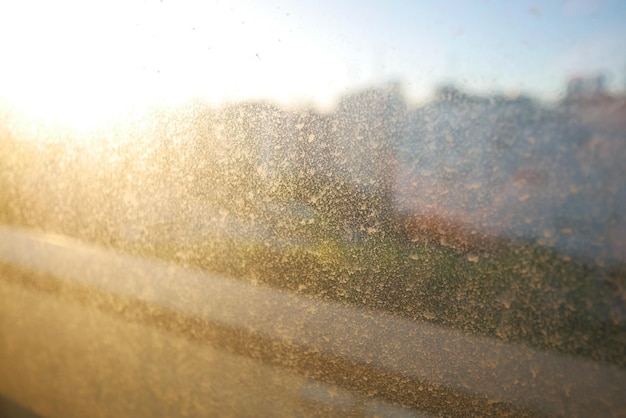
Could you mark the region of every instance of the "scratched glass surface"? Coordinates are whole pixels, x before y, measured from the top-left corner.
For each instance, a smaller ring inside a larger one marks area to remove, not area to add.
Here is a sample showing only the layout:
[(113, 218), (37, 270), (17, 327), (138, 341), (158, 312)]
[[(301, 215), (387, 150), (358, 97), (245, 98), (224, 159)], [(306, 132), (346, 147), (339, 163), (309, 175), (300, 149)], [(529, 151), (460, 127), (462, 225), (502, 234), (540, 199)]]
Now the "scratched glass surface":
[(0, 411), (12, 416), (154, 416), (261, 415), (266, 416), (621, 415), (626, 409), (622, 394), (626, 378), (626, 164), (626, 4), (620, 1), (580, 0), (537, 2), (218, 2), (61, 2), (0, 2), (0, 345), (0, 389)]

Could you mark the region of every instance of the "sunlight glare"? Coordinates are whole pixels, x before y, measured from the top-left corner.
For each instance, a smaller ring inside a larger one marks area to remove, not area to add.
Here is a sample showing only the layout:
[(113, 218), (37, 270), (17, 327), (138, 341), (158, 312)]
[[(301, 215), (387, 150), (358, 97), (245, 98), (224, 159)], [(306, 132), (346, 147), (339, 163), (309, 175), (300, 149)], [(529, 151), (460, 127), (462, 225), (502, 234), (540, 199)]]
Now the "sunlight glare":
[(66, 0), (59, 3), (10, 1), (2, 4), (4, 12), (0, 18), (0, 52), (7, 64), (0, 68), (0, 94), (16, 105), (37, 117), (51, 120), (82, 132), (92, 130), (109, 122), (154, 105), (176, 105), (194, 98), (200, 98), (213, 104), (250, 99), (269, 99), (285, 103), (304, 96), (313, 89), (324, 104), (331, 102), (334, 94), (348, 78), (341, 57), (332, 57), (319, 46), (294, 36), (288, 37), (286, 29), (251, 7), (241, 8), (235, 3), (202, 5), (198, 2), (108, 2), (104, 4)]

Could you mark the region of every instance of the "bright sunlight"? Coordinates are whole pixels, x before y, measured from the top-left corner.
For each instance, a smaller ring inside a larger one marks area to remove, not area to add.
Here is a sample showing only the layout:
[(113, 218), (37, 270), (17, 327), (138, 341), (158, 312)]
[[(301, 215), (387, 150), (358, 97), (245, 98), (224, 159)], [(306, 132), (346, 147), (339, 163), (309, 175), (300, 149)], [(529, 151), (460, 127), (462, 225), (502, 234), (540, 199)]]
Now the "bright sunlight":
[[(240, 9), (234, 1), (224, 5), (209, 4), (202, 6), (195, 2), (115, 2), (97, 3), (67, 0), (60, 2), (31, 2), (13, 1), (1, 3), (0, 23), (1, 53), (6, 64), (0, 68), (0, 94), (31, 116), (52, 121), (81, 132), (85, 132), (153, 105), (174, 105), (197, 97), (214, 104), (252, 98), (269, 98), (285, 103), (312, 86), (330, 101), (339, 84), (345, 82), (339, 57), (334, 61), (311, 42), (289, 38), (281, 39), (282, 28), (275, 21), (271, 27), (267, 20), (252, 8)], [(304, 46), (310, 56), (306, 63), (298, 59), (297, 50)]]

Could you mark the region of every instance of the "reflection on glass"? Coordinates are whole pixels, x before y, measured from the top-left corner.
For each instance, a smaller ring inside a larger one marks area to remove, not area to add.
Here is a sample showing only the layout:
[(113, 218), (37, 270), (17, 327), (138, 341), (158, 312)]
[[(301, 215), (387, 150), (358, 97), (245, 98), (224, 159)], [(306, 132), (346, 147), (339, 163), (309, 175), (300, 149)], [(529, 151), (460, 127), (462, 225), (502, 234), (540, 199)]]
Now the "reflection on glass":
[[(623, 22), (626, 10), (620, 2), (567, 1), (562, 3), (501, 5), (456, 3), (429, 5), (367, 3), (357, 10), (341, 6), (311, 7), (289, 3), (262, 7), (175, 5), (167, 1), (140, 6), (107, 5), (104, 9), (80, 9), (85, 21), (68, 21), (44, 40), (8, 21), (0, 35), (12, 32), (23, 44), (0, 44), (9, 64), (0, 69), (0, 221), (7, 225), (63, 235), (142, 258), (156, 258), (233, 279), (364, 310), (565, 355), (620, 371), (626, 366), (626, 132), (626, 94), (622, 85), (626, 58), (619, 41), (626, 38)], [(10, 2), (3, 6), (17, 23), (31, 12), (28, 8)], [(97, 23), (102, 12), (121, 25), (117, 34)], [(326, 396), (317, 382), (304, 390), (309, 397)], [(332, 386), (332, 403), (353, 397)], [(47, 58), (60, 63), (53, 69), (39, 65)], [(37, 20), (38, 30), (50, 29), (50, 22)], [(24, 50), (33, 51), (25, 62), (20, 56)], [(80, 41), (70, 29), (85, 31)]]

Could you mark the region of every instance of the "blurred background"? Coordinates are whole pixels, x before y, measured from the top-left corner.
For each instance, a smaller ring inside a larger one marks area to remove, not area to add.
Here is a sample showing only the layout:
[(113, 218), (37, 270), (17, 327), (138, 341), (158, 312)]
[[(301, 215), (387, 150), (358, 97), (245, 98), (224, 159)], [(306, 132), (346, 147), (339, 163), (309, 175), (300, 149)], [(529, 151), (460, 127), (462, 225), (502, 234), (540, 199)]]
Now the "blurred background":
[(517, 341), (546, 350), (589, 358), (622, 368), (626, 365), (626, 82), (626, 2), (583, 0), (554, 1), (336, 2), (245, 1), (37, 2), (2, 0), (0, 8), (0, 219), (4, 225), (66, 236), (125, 253), (155, 258), (253, 283), (509, 341)]

